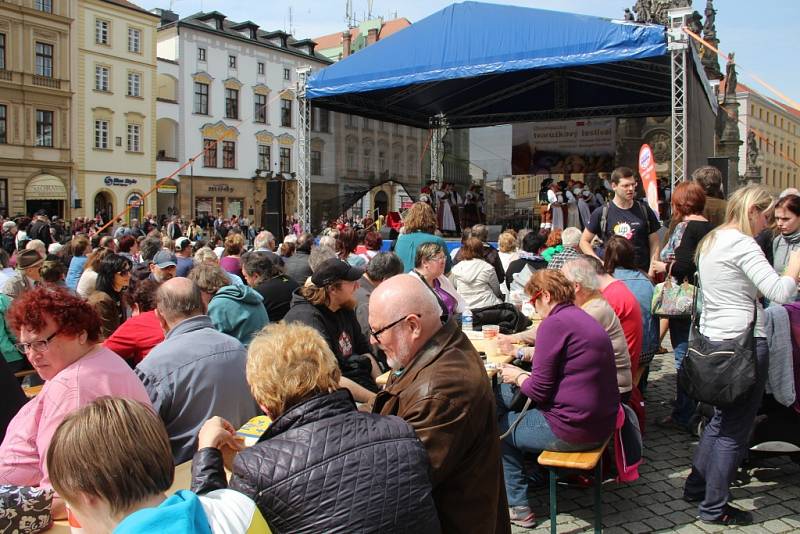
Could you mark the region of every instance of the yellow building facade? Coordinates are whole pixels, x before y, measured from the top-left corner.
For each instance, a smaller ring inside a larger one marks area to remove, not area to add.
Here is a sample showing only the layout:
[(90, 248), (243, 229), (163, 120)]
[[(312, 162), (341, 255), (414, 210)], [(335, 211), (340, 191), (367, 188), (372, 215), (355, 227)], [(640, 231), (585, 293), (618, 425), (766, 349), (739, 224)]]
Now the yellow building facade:
[(76, 129), (74, 150), (77, 179), (75, 197), (80, 199), (72, 213), (76, 216), (101, 216), (104, 221), (119, 215), (126, 221), (156, 212), (156, 193), (148, 194), (156, 183), (156, 98), (157, 92), (156, 33), (159, 17), (122, 0), (78, 0), (78, 12), (75, 27), (75, 39), (77, 43), (77, 80), (74, 106)]
[(74, 86), (71, 58), (73, 42), (71, 36), (75, 5), (69, 1), (7, 0), (0, 3), (0, 213), (11, 217), (32, 213), (42, 209), (50, 216), (69, 216), (69, 192), (74, 176), (72, 142), (72, 93)]

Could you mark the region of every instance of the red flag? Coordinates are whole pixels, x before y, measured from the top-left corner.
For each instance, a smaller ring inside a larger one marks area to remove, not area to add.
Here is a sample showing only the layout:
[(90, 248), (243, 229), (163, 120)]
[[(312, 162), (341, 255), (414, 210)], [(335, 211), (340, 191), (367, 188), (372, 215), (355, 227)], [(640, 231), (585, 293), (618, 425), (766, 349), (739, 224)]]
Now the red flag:
[(642, 183), (646, 196), (649, 205), (656, 215), (659, 215), (658, 202), (658, 198), (657, 177), (655, 167), (655, 161), (651, 147), (647, 144), (643, 144), (640, 150), (639, 157), (639, 173), (642, 179)]

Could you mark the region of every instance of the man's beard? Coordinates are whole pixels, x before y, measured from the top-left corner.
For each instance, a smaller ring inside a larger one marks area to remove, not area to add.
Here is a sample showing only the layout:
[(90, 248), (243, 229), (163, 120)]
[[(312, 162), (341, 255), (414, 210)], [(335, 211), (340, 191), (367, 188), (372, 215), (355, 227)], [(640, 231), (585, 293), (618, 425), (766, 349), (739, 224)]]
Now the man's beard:
[(387, 364), (394, 370), (401, 370), (407, 366), (411, 359), (411, 351), (409, 345), (405, 343), (400, 345), (394, 358), (387, 353), (386, 354)]

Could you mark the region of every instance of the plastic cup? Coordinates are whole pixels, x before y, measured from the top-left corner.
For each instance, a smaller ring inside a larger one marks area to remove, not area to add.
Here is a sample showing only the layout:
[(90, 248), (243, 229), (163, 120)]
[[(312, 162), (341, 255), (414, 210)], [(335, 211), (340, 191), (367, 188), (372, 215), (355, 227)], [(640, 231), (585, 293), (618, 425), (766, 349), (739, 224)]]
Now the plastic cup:
[(497, 356), (498, 350), (498, 345), (496, 337), (494, 337), (484, 341), (484, 351), (486, 355), (488, 361), (493, 359)]
[(500, 331), (498, 325), (483, 325), (482, 327), (483, 339), (490, 339), (496, 338)]

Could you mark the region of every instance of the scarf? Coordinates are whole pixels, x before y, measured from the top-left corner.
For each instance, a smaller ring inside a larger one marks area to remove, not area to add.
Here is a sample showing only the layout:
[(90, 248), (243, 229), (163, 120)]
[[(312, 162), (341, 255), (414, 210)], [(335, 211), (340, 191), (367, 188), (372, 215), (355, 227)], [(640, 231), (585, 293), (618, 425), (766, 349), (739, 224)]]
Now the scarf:
[(789, 259), (790, 254), (794, 251), (800, 248), (800, 230), (788, 235), (781, 234), (775, 237), (773, 241), (773, 265), (776, 271), (781, 275), (784, 271)]

